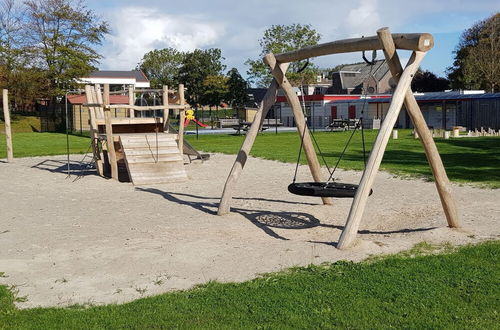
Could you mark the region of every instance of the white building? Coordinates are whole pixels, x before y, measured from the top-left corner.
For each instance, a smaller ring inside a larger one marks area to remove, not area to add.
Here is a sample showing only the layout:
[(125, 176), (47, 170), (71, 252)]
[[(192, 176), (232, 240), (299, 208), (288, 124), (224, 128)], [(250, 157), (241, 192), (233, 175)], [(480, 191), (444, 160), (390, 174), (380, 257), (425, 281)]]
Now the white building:
[(128, 86), (132, 85), (136, 88), (150, 88), (150, 83), (148, 79), (142, 71), (136, 70), (131, 71), (95, 71), (90, 73), (88, 77), (84, 77), (80, 78), (81, 82), (85, 84), (105, 84), (123, 86)]

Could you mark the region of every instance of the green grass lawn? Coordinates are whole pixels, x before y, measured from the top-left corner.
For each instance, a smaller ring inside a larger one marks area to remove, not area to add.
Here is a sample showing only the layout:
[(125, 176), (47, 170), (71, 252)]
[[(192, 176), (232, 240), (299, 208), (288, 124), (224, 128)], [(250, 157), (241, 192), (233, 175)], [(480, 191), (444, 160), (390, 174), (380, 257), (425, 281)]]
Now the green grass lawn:
[[(480, 138), (442, 139), (435, 139), (438, 148), (451, 181), (467, 183), (474, 183), (493, 188), (500, 188), (500, 137), (478, 137)], [(382, 163), (381, 168), (395, 174), (403, 176), (407, 175), (427, 178), (431, 179), (431, 172), (420, 141), (413, 138), (410, 130), (399, 130), (399, 140), (390, 140)], [(267, 133), (258, 136), (251, 153), (254, 156), (272, 160), (294, 163), (297, 159), (300, 140), (297, 133), (279, 133), (281, 134)], [(229, 154), (237, 154), (245, 136), (223, 135), (200, 135), (198, 140), (193, 136), (187, 136), (188, 141), (196, 148), (208, 152), (219, 152)], [(314, 135), (330, 167), (334, 164), (341, 152), (351, 132), (318, 132)], [(346, 154), (340, 164), (340, 168), (362, 170), (364, 165), (362, 149), (361, 136), (358, 132), (354, 137)], [(369, 152), (378, 131), (366, 130), (365, 134), (367, 150)], [(302, 154), (301, 164), (306, 164), (305, 155)], [(293, 173), (289, 173), (292, 179)]]
[[(67, 150), (66, 139), (66, 135), (61, 133), (39, 133), (33, 132), (31, 133), (13, 133), (13, 143), (14, 157), (26, 157), (52, 155), (57, 155), (66, 154)], [(90, 138), (82, 136), (71, 135), (69, 136), (70, 146), (70, 153), (74, 154), (83, 153), (89, 150)], [(5, 135), (0, 134), (0, 158), (5, 158), (6, 156)]]
[(422, 251), (433, 250), (424, 244), (406, 253), (357, 263), (343, 261), (328, 265), (299, 268), (265, 276), (248, 282), (227, 284), (211, 283), (186, 291), (177, 292), (141, 299), (125, 304), (84, 308), (76, 306), (72, 308), (40, 308), (25, 310), (17, 310), (13, 304), (15, 297), (4, 287), (0, 287), (0, 328), (74, 329), (157, 328), (311, 328), (411, 328), (495, 329), (500, 323), (499, 305), (500, 289), (500, 241), (462, 248), (457, 251), (434, 255), (421, 255)]
[[(479, 137), (444, 140), (435, 138), (436, 143), (441, 154), (449, 177), (453, 181), (463, 183), (470, 183), (493, 188), (500, 188), (500, 137)], [(431, 179), (431, 173), (422, 148), (420, 141), (412, 138), (410, 130), (400, 130), (398, 140), (390, 140), (382, 164), (382, 169), (401, 176), (413, 176)], [(52, 133), (32, 133), (13, 133), (14, 157), (21, 157), (66, 154), (66, 134)], [(271, 132), (259, 135), (252, 151), (252, 155), (261, 158), (293, 163), (296, 161), (300, 142), (297, 133), (281, 133), (277, 135)], [(223, 135), (200, 135), (199, 139), (192, 135), (187, 135), (186, 139), (198, 149), (207, 152), (217, 152), (229, 154), (237, 154), (245, 136)], [(329, 166), (333, 165), (340, 154), (351, 132), (316, 132), (315, 136)], [(358, 132), (340, 164), (340, 168), (363, 170), (363, 162), (361, 138)], [(70, 153), (82, 153), (88, 150), (90, 141), (87, 137), (75, 136), (70, 136)], [(365, 131), (368, 153), (376, 136), (377, 131)], [(5, 141), (4, 136), (0, 134), (0, 158), (5, 156)], [(300, 162), (306, 163), (304, 154)], [(290, 173), (291, 179), (294, 173)]]

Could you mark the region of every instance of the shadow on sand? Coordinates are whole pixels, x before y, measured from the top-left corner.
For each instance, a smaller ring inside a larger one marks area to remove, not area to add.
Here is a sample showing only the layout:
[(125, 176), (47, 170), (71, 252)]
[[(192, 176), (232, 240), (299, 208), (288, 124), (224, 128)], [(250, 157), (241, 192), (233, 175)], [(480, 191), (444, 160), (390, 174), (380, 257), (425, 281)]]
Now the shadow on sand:
[[(309, 214), (301, 212), (276, 212), (267, 210), (236, 208), (232, 206), (231, 211), (240, 214), (246, 218), (256, 226), (273, 238), (284, 240), (289, 240), (277, 233), (272, 229), (306, 229), (316, 227), (323, 227), (337, 229), (342, 231), (345, 226), (323, 224), (315, 217)], [(218, 206), (219, 197), (209, 197), (183, 193), (166, 192), (155, 188), (141, 188), (137, 187), (136, 190), (159, 195), (169, 201), (183, 205), (189, 206), (202, 212), (212, 215), (216, 215)], [(429, 228), (405, 229), (390, 231), (359, 230), (359, 234), (366, 235), (383, 235), (427, 231), (435, 228), (434, 226)], [(244, 200), (255, 200), (278, 203), (282, 203), (312, 205), (319, 205), (311, 203), (297, 203), (289, 201), (259, 198), (247, 198), (239, 197), (233, 199)], [(335, 247), (337, 243), (331, 242), (310, 241), (308, 242), (331, 245)]]

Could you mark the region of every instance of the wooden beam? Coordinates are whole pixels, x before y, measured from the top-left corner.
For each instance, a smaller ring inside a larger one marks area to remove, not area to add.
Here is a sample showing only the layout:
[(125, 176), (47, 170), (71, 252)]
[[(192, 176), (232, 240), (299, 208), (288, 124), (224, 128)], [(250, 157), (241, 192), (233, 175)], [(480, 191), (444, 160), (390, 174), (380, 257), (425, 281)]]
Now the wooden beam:
[(13, 153), (12, 136), (11, 127), (10, 113), (8, 95), (8, 89), (3, 89), (3, 106), (4, 120), (6, 140), (7, 161), (11, 164), (14, 160)]
[(414, 52), (400, 78), (400, 80), (393, 95), (391, 103), (382, 125), (375, 141), (360, 183), (353, 201), (345, 227), (341, 235), (337, 246), (339, 249), (348, 248), (354, 243), (367, 201), (370, 192), (377, 172), (379, 168), (388, 142), (393, 128), (396, 122), (405, 98), (406, 92), (409, 88), (413, 77), (426, 53), (424, 52)]
[(164, 85), (163, 87), (163, 91), (162, 96), (163, 104), (166, 108), (163, 111), (163, 130), (164, 132), (168, 132), (169, 130), (169, 107), (168, 109), (169, 101), (168, 90), (168, 86)]
[[(88, 107), (89, 115), (91, 137), (92, 141), (91, 141), (93, 153), (94, 160), (96, 164), (96, 169), (99, 176), (104, 176), (103, 163), (101, 156), (101, 153), (99, 149), (99, 143), (98, 138), (99, 134), (98, 129), (95, 107), (91, 106), (92, 107)], [(96, 96), (92, 86), (86, 84), (85, 88), (85, 92), (86, 98), (88, 103), (92, 103), (97, 102), (95, 99)]]
[[(340, 53), (356, 52), (361, 51), (382, 49), (382, 47), (377, 36), (371, 36), (369, 37), (346, 39), (307, 47), (297, 50), (283, 53), (275, 55), (276, 60), (280, 63), (285, 63), (302, 60), (308, 58)], [(416, 51), (425, 52), (431, 49), (434, 45), (433, 36), (428, 33), (417, 33), (413, 34), (391, 34), (397, 49), (411, 50)]]
[[(269, 110), (275, 103), (278, 89), (279, 86), (275, 78), (273, 79), (263, 99), (260, 104), (253, 121), (245, 137), (245, 139), (242, 145), (226, 181), (218, 209), (218, 215), (224, 215), (230, 213), (230, 205), (237, 182), (245, 165), (261, 125)], [(288, 64), (284, 64), (282, 69), (286, 71)]]
[[(283, 69), (272, 54), (267, 54), (263, 61), (270, 66), (273, 75), (283, 90), (294, 115), (297, 129), (302, 140), (303, 149), (307, 159), (310, 171), (315, 182), (322, 182), (326, 181), (322, 177), (321, 172), (321, 168), (312, 142), (299, 99), (292, 86), (286, 77)], [(332, 199), (328, 197), (322, 197), (323, 204), (330, 205), (332, 204)]]
[[(132, 85), (131, 84), (128, 88), (129, 104), (130, 106), (134, 106), (135, 104), (135, 97), (134, 86)], [(134, 119), (135, 115), (134, 109), (130, 108), (129, 109), (129, 117)]]
[(106, 133), (107, 145), (108, 158), (110, 163), (111, 169), (111, 177), (116, 180), (118, 180), (118, 171), (116, 155), (114, 144), (112, 125), (112, 118), (110, 108), (105, 105), (109, 105), (110, 100), (109, 89), (109, 84), (104, 84), (104, 89), (103, 102), (105, 106), (104, 113)]
[(185, 110), (184, 112), (185, 106), (185, 91), (184, 86), (183, 84), (179, 84), (178, 91), (180, 106), (182, 108), (179, 114), (179, 120), (178, 141), (178, 146), (181, 153), (182, 156), (183, 154), (183, 140), (184, 130)]
[[(447, 221), (449, 227), (460, 227), (460, 222), (456, 205), (452, 195), (450, 184), (444, 166), (433, 138), (417, 102), (410, 88), (405, 93), (404, 104), (417, 132), (426, 154), (427, 159), (431, 168), (435, 181), (436, 186)], [(395, 46), (388, 28), (382, 28), (377, 31), (388, 64), (393, 77), (397, 82), (403, 70)]]
[[(132, 109), (136, 111), (160, 110), (169, 109), (175, 109), (184, 110), (186, 109), (186, 105), (178, 105), (170, 104), (166, 106), (165, 105), (151, 106), (140, 106), (124, 104), (114, 104), (112, 105), (104, 105), (104, 107), (111, 109)], [(88, 106), (85, 103), (84, 106)]]

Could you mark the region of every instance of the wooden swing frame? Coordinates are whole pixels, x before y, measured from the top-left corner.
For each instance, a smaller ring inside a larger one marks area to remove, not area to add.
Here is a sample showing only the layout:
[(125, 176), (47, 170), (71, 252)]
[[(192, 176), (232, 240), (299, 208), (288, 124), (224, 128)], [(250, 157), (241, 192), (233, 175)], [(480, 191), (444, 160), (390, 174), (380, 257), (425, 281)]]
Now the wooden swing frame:
[[(260, 127), (269, 110), (276, 101), (278, 88), (281, 87), (292, 109), (298, 132), (303, 142), (303, 148), (314, 182), (324, 182), (321, 175), (319, 162), (316, 155), (300, 104), (299, 99), (285, 75), (290, 62), (326, 55), (351, 52), (374, 50), (383, 50), (390, 71), (397, 84), (386, 116), (375, 141), (355, 196), (344, 228), (341, 234), (337, 247), (341, 249), (353, 246), (368, 198), (392, 131), (404, 103), (410, 117), (419, 136), (434, 177), (436, 186), (449, 227), (455, 228), (460, 227), (460, 223), (455, 202), (452, 196), (449, 181), (439, 153), (421, 111), (411, 90), (411, 81), (427, 51), (433, 47), (434, 43), (432, 35), (427, 33), (403, 34), (391, 34), (388, 28), (382, 28), (377, 31), (377, 36), (341, 40), (308, 47), (298, 50), (275, 55), (271, 54), (266, 55), (263, 60), (271, 69), (274, 77), (257, 112), (227, 179), (218, 209), (218, 216), (230, 213), (230, 204), (236, 184), (246, 162)], [(397, 53), (397, 49), (414, 51), (404, 70)], [(322, 197), (323, 204), (332, 204), (332, 198)]]

